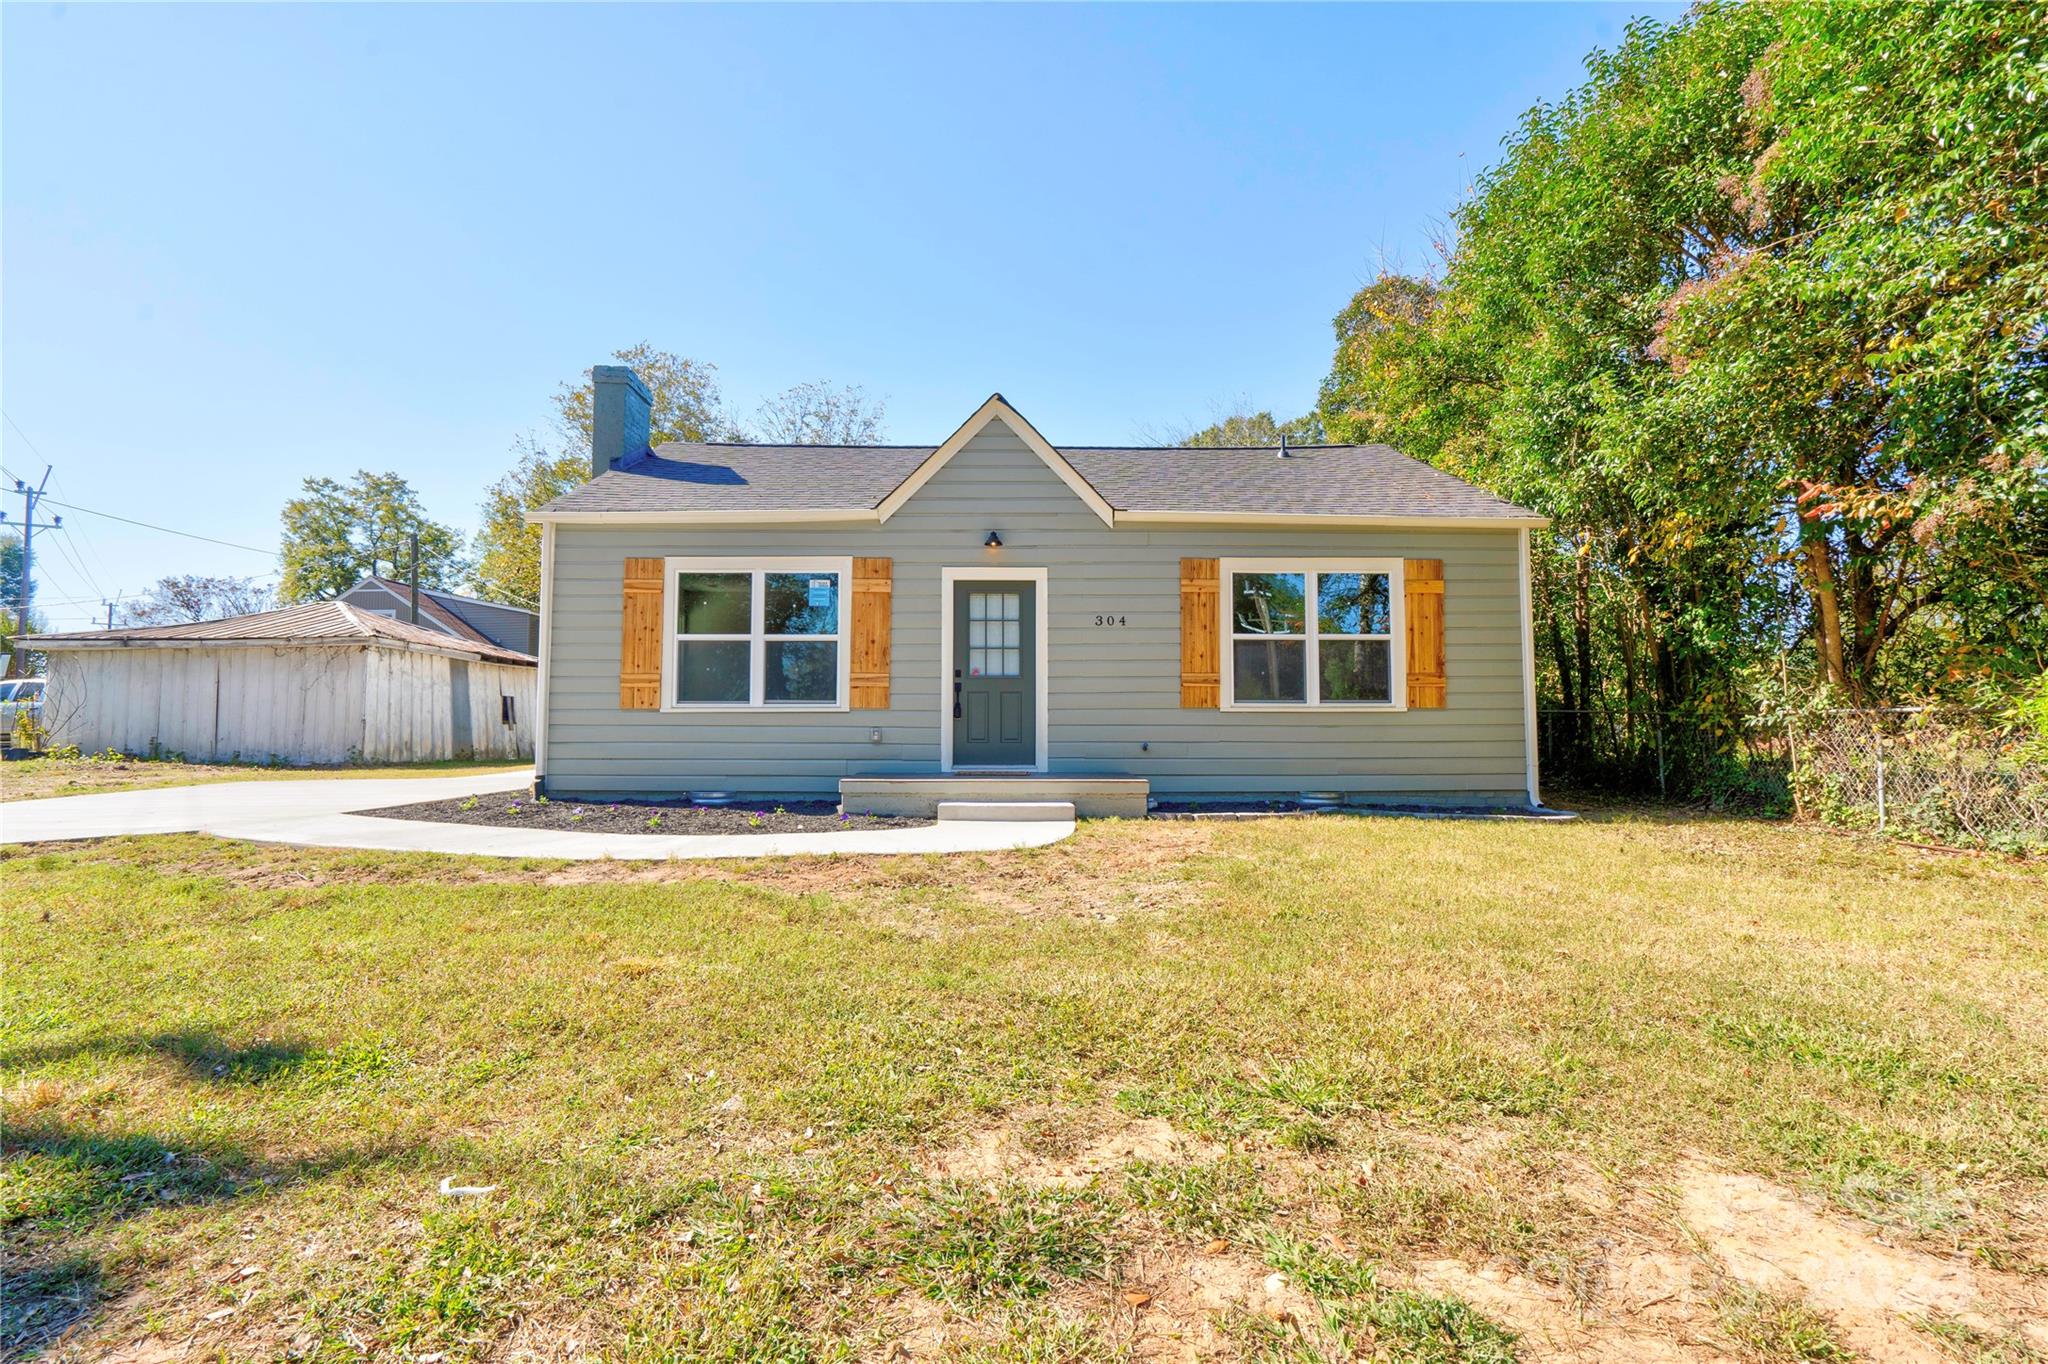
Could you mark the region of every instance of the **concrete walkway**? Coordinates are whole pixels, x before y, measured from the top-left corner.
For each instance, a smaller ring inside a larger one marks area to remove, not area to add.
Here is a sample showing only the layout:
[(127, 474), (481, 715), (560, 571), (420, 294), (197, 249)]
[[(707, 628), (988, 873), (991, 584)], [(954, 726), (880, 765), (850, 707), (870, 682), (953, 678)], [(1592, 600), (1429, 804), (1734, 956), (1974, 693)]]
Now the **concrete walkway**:
[(905, 854), (1002, 850), (1051, 844), (1074, 833), (1073, 820), (943, 820), (928, 827), (761, 835), (630, 835), (518, 829), (365, 817), (348, 811), (530, 789), (531, 771), (518, 770), (461, 777), (232, 782), (0, 803), (0, 843), (21, 843), (156, 833), (201, 832), (224, 837), (293, 845), (513, 857), (655, 860), (818, 854)]

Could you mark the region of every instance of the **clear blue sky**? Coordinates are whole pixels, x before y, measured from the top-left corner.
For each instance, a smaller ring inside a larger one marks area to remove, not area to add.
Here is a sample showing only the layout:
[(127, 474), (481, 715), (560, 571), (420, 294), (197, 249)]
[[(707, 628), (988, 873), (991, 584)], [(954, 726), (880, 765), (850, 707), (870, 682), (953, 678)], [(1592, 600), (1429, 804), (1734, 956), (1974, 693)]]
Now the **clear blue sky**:
[[(508, 465), (515, 435), (547, 428), (550, 392), (613, 349), (642, 339), (718, 365), (730, 407), (749, 414), (767, 394), (808, 378), (860, 384), (887, 401), (890, 439), (934, 442), (1000, 388), (1055, 442), (1122, 442), (1208, 418), (1241, 397), (1286, 416), (1308, 409), (1330, 359), (1330, 319), (1380, 264), (1426, 265), (1429, 236), (1526, 106), (1576, 85), (1588, 50), (1613, 43), (1638, 6), (1060, 7), (47, 6), (0, 5), (0, 398), (0, 455), (9, 474), (35, 478), (50, 461), (63, 500), (263, 548), (276, 545), (278, 508), (306, 476), (392, 468), (412, 478), (434, 516), (472, 530), (482, 488)], [(60, 629), (92, 620), (97, 599), (178, 572), (274, 574), (265, 557), (67, 512), (38, 591)]]

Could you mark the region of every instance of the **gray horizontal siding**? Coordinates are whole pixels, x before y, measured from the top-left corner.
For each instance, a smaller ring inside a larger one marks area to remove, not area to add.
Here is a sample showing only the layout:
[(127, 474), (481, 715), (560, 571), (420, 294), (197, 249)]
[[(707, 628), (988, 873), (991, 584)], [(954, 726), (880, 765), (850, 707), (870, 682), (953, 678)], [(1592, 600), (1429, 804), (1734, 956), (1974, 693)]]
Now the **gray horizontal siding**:
[[(575, 795), (669, 793), (714, 787), (757, 795), (834, 794), (839, 777), (934, 772), (940, 745), (940, 586), (943, 567), (1001, 564), (1048, 568), (1051, 769), (1056, 773), (1144, 775), (1161, 795), (1288, 793), (1315, 788), (1427, 799), (1520, 799), (1525, 787), (1523, 690), (1516, 533), (1511, 530), (1281, 530), (1197, 525), (1106, 528), (1006, 427), (991, 425), (885, 525), (634, 527), (556, 526), (546, 776), (551, 791)], [(895, 561), (891, 704), (889, 711), (692, 715), (620, 710), (617, 706), (622, 567), (627, 556), (682, 555), (886, 555)], [(1445, 561), (1448, 708), (1395, 714), (1321, 711), (1227, 712), (1179, 707), (1179, 560), (1184, 556), (1294, 555), (1440, 558)], [(1125, 616), (1125, 628), (1094, 627), (1097, 612)], [(980, 545), (988, 530), (1000, 531), (1005, 548), (993, 554)]]

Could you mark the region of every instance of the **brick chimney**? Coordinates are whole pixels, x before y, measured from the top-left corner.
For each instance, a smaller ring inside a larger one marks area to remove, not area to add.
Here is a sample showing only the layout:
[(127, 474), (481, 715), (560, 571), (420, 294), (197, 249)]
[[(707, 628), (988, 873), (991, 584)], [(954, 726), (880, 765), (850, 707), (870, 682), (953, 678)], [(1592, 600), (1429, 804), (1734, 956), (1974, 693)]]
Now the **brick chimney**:
[(591, 456), (593, 477), (637, 461), (650, 451), (651, 396), (645, 384), (629, 366), (599, 365), (591, 369), (593, 388)]

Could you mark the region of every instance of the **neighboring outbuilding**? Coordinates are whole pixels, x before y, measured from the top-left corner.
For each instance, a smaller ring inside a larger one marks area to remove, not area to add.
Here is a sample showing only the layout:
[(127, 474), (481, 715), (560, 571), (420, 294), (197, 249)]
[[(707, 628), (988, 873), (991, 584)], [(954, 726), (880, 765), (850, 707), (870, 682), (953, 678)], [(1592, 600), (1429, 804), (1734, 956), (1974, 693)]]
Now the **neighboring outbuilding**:
[(190, 761), (321, 764), (527, 757), (532, 753), (536, 660), (523, 652), (329, 601), (199, 623), (40, 635), (28, 642), (48, 659), (48, 687), (41, 718), (50, 743), (149, 755), (179, 755)]
[(1361, 802), (1524, 806), (1538, 804), (1527, 535), (1544, 518), (1382, 445), (1222, 448), (1055, 447), (998, 394), (939, 446), (842, 447), (667, 443), (650, 450), (648, 391), (629, 369), (593, 369), (593, 478), (532, 514), (543, 530), (538, 778), (549, 795), (839, 796), (850, 812), (928, 810), (937, 799), (1073, 801), (1084, 813), (1143, 813), (1147, 797), (1183, 801), (1319, 798)]
[[(424, 586), (419, 589), (418, 624), (467, 640), (489, 643), (529, 655), (538, 654), (538, 612), (502, 603), (486, 601)], [(381, 616), (411, 623), (412, 589), (407, 583), (371, 575), (356, 584), (336, 599)]]

